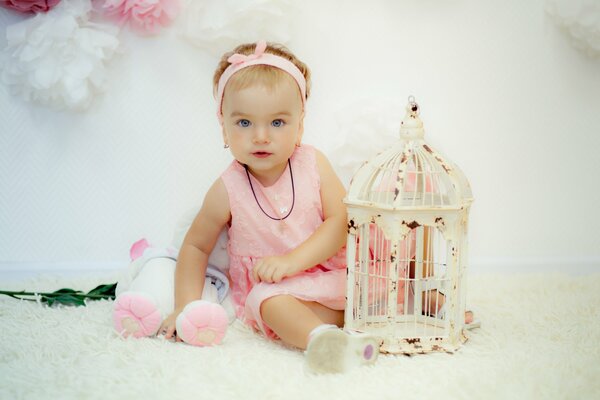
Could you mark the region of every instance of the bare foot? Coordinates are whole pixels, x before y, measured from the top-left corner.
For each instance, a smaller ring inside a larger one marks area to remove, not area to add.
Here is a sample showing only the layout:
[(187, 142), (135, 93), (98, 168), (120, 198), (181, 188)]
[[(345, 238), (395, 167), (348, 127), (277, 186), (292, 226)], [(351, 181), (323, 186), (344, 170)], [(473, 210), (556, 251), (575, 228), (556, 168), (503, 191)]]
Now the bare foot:
[(437, 316), (437, 314), (442, 308), (445, 302), (445, 296), (435, 289), (422, 293), (422, 309), (425, 314), (431, 316)]
[(473, 322), (474, 318), (473, 312), (469, 310), (465, 312), (465, 324), (470, 324)]
[[(445, 302), (445, 295), (439, 292), (435, 289), (422, 293), (422, 308), (425, 314), (431, 316), (437, 317), (438, 312), (440, 311)], [(474, 318), (473, 312), (468, 309), (465, 313), (465, 324), (469, 324), (473, 322)]]

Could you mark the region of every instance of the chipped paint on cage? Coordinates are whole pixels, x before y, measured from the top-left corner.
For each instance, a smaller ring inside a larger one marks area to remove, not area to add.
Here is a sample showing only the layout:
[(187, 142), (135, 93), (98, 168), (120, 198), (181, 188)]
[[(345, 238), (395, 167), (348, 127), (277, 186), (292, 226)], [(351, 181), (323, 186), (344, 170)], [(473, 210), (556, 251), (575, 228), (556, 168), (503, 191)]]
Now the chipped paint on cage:
[(423, 148), (428, 152), (439, 162), (442, 167), (446, 172), (446, 173), (450, 174), (452, 173), (452, 169), (444, 159), (430, 147), (426, 144), (425, 145), (424, 143)]
[(354, 236), (357, 232), (358, 227), (355, 224), (354, 220), (352, 219), (350, 219), (348, 223), (348, 227), (347, 232), (350, 234), (354, 234)]
[(412, 149), (407, 145), (401, 155), (400, 166), (396, 175), (396, 184), (394, 189), (394, 193), (393, 202), (396, 203), (399, 194), (403, 192), (404, 184), (404, 171), (408, 161), (411, 157)]
[(445, 341), (444, 337), (419, 338), (417, 342), (414, 338), (395, 340), (380, 338), (382, 342), (380, 349), (381, 353), (392, 354), (405, 354), (409, 355), (422, 354), (426, 354), (434, 352), (444, 352), (450, 354), (452, 354), (458, 350), (468, 339), (468, 338), (462, 329), (461, 332), (456, 341), (451, 342)]
[(406, 225), (408, 228), (413, 229), (417, 228), (418, 227), (422, 225), (418, 223), (419, 222), (413, 220), (409, 223), (407, 223), (404, 221), (402, 221), (402, 224)]

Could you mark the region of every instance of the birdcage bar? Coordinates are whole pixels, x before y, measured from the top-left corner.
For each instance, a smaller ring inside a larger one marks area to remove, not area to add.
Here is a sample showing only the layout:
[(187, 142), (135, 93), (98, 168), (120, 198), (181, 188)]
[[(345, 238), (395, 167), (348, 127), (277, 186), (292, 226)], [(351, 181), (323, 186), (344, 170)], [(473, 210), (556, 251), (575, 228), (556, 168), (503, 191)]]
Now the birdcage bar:
[(404, 293), (403, 294), (403, 312), (402, 314), (406, 316), (409, 315), (410, 301), (410, 289), (412, 284), (410, 274), (410, 254), (412, 254), (413, 241), (412, 240), (412, 232), (405, 236), (402, 242), (405, 248), (404, 251), (404, 256), (402, 260), (403, 270)]
[[(368, 256), (369, 251), (368, 246), (368, 241), (366, 244), (364, 240), (358, 243), (360, 251), (359, 252), (359, 274), (358, 287), (365, 287), (365, 285), (368, 285), (369, 279), (369, 272), (370, 264)], [(368, 304), (369, 293), (365, 291), (359, 291), (359, 299), (360, 305), (359, 309), (364, 309)], [(365, 233), (363, 225), (360, 228), (360, 237), (364, 237)], [(364, 315), (360, 318), (364, 320)]]
[(375, 202), (385, 202), (387, 197), (389, 196), (389, 187), (393, 180), (393, 172), (391, 171), (396, 171), (396, 160), (392, 158), (387, 162), (385, 166), (382, 166), (383, 174), (374, 174), (381, 177), (381, 181), (377, 185), (372, 187), (376, 194)]
[[(419, 179), (423, 177), (422, 164), (419, 163), (419, 159), (418, 152), (413, 152), (413, 156), (409, 159), (407, 164), (408, 170), (406, 174), (407, 178), (409, 178), (405, 181), (405, 185), (412, 185), (412, 189), (413, 199), (412, 206), (423, 206), (425, 200), (426, 194), (425, 190), (426, 188), (421, 179)], [(420, 197), (419, 200), (419, 204), (417, 204), (417, 198)]]
[(390, 301), (390, 296), (388, 290), (388, 272), (392, 267), (390, 264), (388, 257), (384, 257), (386, 250), (389, 246), (389, 243), (387, 242), (383, 233), (380, 229), (372, 229), (373, 224), (369, 224), (369, 235), (372, 230), (375, 234), (375, 242), (377, 245), (377, 250), (373, 256), (379, 267), (377, 270), (376, 285), (375, 293), (378, 293), (378, 298), (382, 301), (376, 301), (377, 307), (377, 311), (376, 316), (384, 316), (387, 305)]
[(416, 234), (416, 240), (415, 242), (416, 246), (414, 266), (414, 279), (413, 283), (414, 287), (413, 302), (413, 313), (416, 315), (421, 315), (423, 310), (422, 309), (422, 305), (421, 296), (422, 292), (421, 285), (421, 279), (417, 279), (423, 276), (423, 253), (424, 228), (423, 226), (415, 228)]
[[(358, 287), (369, 287), (372, 283), (371, 271), (375, 265), (371, 259), (370, 254), (368, 236), (369, 238), (368, 226), (364, 225), (360, 225), (360, 237), (368, 239), (366, 240), (362, 240), (359, 244), (360, 251), (359, 256), (360, 263), (359, 266), (359, 276)], [(360, 307), (357, 309), (361, 316), (361, 324), (364, 324), (368, 319), (368, 311), (366, 314), (363, 310), (369, 310), (370, 306), (370, 295), (369, 291), (364, 291), (360, 291)]]
[(460, 295), (458, 307), (457, 306), (458, 310), (466, 310), (466, 293), (467, 291), (466, 274), (468, 270), (468, 261), (466, 256), (468, 253), (467, 226), (467, 217), (466, 213), (463, 213), (463, 218), (461, 219), (462, 229), (461, 240), (460, 240), (462, 252), (459, 254), (460, 260), (460, 264), (458, 264), (462, 266), (459, 271), (458, 288)]
[(347, 264), (346, 297), (347, 305), (344, 311), (344, 320), (347, 321), (346, 325), (354, 325), (351, 323), (360, 317), (356, 314), (356, 308), (354, 299), (356, 290), (355, 273), (357, 261), (355, 252), (357, 239), (356, 235), (350, 232), (350, 226), (349, 228), (349, 232), (347, 236), (347, 242), (346, 246), (347, 250)]

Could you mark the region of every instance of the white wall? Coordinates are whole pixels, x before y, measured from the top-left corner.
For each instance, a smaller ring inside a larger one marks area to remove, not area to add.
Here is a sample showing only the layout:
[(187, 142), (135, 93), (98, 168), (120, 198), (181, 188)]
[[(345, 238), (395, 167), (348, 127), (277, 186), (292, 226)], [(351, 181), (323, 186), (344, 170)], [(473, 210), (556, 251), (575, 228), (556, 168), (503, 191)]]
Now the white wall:
[[(345, 139), (339, 127), (361, 122), (356, 109), (370, 109), (365, 118), (375, 119), (379, 109), (383, 119), (400, 122), (407, 96), (413, 93), (421, 105), (427, 140), (462, 167), (470, 180), (476, 200), (471, 212), (470, 253), (472, 268), (576, 268), (600, 271), (600, 215), (595, 209), (600, 203), (599, 175), (600, 121), (600, 62), (574, 49), (543, 11), (543, 1), (390, 1), (349, 2), (306, 0), (291, 31), (289, 47), (313, 69), (313, 91), (308, 107), (305, 140), (330, 153)], [(127, 50), (110, 63), (108, 91), (85, 113), (57, 112), (22, 102), (0, 85), (0, 267), (9, 268), (74, 266), (126, 264), (130, 244), (143, 236), (158, 244), (169, 243), (176, 219), (188, 208), (199, 205), (206, 190), (232, 158), (222, 147), (212, 99), (211, 78), (217, 59), (182, 41), (173, 29), (155, 38), (141, 38), (125, 31), (121, 35)], [(15, 14), (0, 8), (0, 28), (21, 19)], [(371, 140), (385, 142), (374, 132), (364, 132)]]

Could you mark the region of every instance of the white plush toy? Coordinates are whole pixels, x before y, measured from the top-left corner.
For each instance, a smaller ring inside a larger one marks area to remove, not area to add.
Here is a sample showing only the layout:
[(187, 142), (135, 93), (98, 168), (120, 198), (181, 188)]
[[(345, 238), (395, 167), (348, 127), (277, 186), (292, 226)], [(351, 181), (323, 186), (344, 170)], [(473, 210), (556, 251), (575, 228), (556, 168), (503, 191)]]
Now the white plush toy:
[[(172, 245), (166, 248), (153, 247), (143, 238), (132, 246), (130, 252), (132, 262), (123, 273), (117, 284), (113, 313), (114, 328), (123, 336), (143, 337), (155, 335), (165, 318), (174, 311), (174, 278), (177, 255), (187, 231), (197, 211), (191, 210), (177, 223)], [(205, 283), (201, 300), (194, 301), (188, 304), (176, 320), (177, 335), (185, 342), (194, 345), (203, 346), (217, 344), (223, 339), (229, 323), (235, 319), (232, 302), (228, 295), (229, 291), (228, 269), (229, 261), (226, 249), (228, 240), (226, 230), (223, 230), (212, 253), (209, 257)]]

